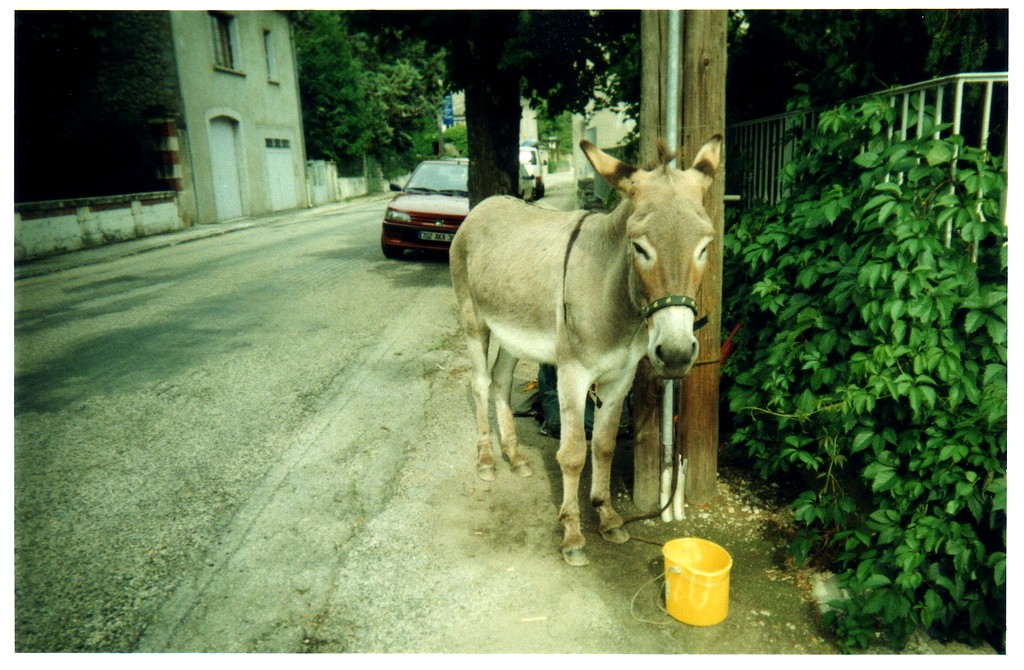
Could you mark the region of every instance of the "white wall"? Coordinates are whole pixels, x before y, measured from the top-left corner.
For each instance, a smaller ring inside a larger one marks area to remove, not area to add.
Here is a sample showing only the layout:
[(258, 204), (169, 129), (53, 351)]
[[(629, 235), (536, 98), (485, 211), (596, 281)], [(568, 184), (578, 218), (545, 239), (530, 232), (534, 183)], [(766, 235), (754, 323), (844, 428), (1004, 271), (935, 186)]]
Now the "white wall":
[(15, 206), (15, 261), (23, 261), (55, 254), (182, 229), (183, 225), (177, 199), (172, 193), (159, 192), (153, 193), (34, 203)]

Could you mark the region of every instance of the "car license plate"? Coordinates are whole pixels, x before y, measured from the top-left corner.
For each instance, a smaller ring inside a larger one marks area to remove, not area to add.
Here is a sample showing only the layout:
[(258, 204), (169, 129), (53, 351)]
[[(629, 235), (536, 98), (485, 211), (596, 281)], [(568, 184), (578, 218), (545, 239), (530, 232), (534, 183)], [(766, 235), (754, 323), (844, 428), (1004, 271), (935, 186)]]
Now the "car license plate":
[(453, 233), (423, 231), (418, 234), (421, 240), (444, 242), (451, 242), (454, 236)]

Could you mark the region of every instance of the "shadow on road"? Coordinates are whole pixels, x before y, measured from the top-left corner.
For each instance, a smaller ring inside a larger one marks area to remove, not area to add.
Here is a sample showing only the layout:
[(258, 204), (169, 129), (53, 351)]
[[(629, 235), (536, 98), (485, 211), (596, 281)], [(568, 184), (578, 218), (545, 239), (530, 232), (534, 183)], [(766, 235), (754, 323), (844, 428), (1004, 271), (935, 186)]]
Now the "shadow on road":
[(373, 267), (372, 271), (387, 279), (394, 288), (425, 288), (451, 285), (447, 252), (407, 252), (403, 258), (395, 260), (382, 260)]

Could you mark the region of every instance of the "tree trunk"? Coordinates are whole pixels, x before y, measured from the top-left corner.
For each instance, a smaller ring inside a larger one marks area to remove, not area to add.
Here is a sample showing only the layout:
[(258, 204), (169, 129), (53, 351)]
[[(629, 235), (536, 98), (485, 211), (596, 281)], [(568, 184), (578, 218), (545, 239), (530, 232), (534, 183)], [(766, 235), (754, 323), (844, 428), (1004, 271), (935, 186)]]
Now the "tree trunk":
[[(477, 71), (465, 91), (466, 118), (470, 161), (469, 178), (469, 196), (471, 208), (487, 197), (500, 194), (517, 195), (519, 175), (517, 150), (521, 117), (520, 82), (518, 75), (499, 67), (499, 57), (477, 60)], [(471, 45), (470, 49), (486, 49), (486, 45)]]
[(499, 194), (516, 195), (518, 191), (518, 158), (517, 151), (521, 113), (518, 79), (499, 73), (488, 81), (479, 81), (467, 87), (465, 92), (468, 141), (470, 158), (469, 181), (470, 207), (474, 206), (487, 197)]

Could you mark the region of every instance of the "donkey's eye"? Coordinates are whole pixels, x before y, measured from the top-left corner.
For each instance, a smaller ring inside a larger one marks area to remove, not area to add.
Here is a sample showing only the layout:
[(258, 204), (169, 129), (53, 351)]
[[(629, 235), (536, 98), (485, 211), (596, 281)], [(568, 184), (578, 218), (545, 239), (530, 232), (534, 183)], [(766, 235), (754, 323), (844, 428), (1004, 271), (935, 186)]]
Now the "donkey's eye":
[(639, 243), (633, 242), (632, 246), (637, 255), (644, 261), (650, 260), (650, 255)]
[(708, 254), (708, 250), (711, 244), (711, 239), (705, 239), (702, 245), (698, 247), (695, 258), (697, 262), (701, 263), (705, 262)]

